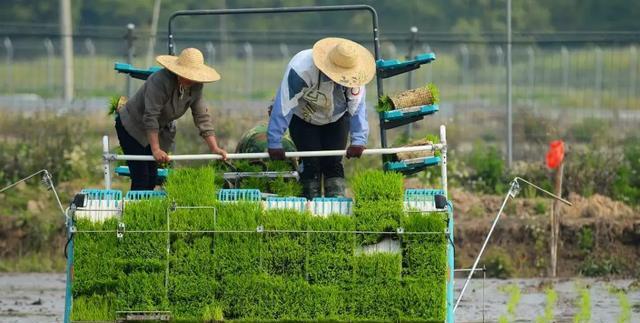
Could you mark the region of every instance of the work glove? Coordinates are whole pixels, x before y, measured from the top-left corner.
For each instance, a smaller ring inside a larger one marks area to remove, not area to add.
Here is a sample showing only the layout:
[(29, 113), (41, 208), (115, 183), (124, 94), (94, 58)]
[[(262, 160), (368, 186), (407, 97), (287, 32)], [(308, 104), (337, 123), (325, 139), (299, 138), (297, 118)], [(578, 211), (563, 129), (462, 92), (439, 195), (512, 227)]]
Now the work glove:
[(285, 150), (282, 148), (269, 148), (268, 151), (269, 156), (271, 160), (284, 160), (285, 158)]
[(354, 158), (360, 158), (365, 148), (366, 147), (359, 145), (352, 145), (347, 148), (346, 155), (347, 159)]

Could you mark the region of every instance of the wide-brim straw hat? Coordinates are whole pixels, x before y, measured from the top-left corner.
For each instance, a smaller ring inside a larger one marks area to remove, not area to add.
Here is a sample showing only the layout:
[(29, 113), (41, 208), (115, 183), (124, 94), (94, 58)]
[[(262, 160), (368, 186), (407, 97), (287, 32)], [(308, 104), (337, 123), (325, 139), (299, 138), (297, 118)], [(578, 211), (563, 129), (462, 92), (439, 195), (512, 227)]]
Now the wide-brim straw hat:
[(200, 83), (214, 82), (221, 79), (219, 74), (215, 69), (204, 64), (204, 57), (200, 50), (193, 48), (185, 48), (180, 54), (179, 56), (167, 55), (160, 55), (156, 57), (157, 62), (175, 74), (189, 80)]
[(346, 87), (359, 87), (366, 84), (372, 80), (375, 75), (376, 68), (374, 56), (364, 47), (357, 43), (347, 39), (330, 37), (319, 40), (314, 45), (312, 50), (313, 60), (317, 68), (335, 82)]

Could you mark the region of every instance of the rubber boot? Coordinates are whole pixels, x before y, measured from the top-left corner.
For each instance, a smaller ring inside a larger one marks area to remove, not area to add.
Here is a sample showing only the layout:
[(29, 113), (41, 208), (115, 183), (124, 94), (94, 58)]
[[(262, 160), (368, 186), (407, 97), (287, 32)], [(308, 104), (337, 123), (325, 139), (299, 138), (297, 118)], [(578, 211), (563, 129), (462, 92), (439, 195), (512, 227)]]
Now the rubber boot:
[(300, 181), (303, 189), (303, 195), (309, 200), (311, 200), (316, 197), (320, 197), (321, 195), (321, 188), (320, 181), (317, 179), (304, 179)]
[(325, 193), (325, 197), (344, 197), (345, 195), (346, 183), (344, 177), (334, 177), (325, 179), (324, 183)]

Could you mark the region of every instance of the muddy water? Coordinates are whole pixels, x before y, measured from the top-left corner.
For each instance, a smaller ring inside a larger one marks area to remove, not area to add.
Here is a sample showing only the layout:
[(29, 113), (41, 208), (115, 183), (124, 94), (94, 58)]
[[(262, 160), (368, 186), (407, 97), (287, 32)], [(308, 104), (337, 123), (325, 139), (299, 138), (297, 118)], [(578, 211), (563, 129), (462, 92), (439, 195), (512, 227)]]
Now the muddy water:
[(42, 274), (0, 273), (0, 322), (18, 322), (22, 323), (49, 322), (63, 322), (65, 287), (66, 276), (63, 274)]
[[(64, 308), (65, 274), (0, 274), (0, 322), (17, 322), (21, 323), (42, 322), (62, 322)], [(521, 289), (522, 297), (516, 308), (516, 322), (531, 322), (543, 312), (546, 301), (545, 290), (546, 284), (540, 279), (518, 279), (502, 280), (488, 279), (484, 281), (484, 290), (482, 279), (475, 279), (471, 284), (456, 313), (456, 322), (496, 322), (499, 316), (506, 313), (509, 295), (501, 290), (504, 285), (517, 284)], [(609, 291), (611, 287), (626, 288), (631, 284), (631, 280), (619, 280), (609, 281), (583, 279), (555, 280), (553, 286), (559, 296), (554, 313), (557, 322), (570, 322), (578, 309), (575, 304), (578, 297), (577, 284), (590, 287), (591, 308), (592, 322), (616, 322), (620, 312), (618, 298)], [(632, 307), (631, 322), (640, 323), (640, 290), (627, 290), (628, 299)], [(457, 290), (461, 289), (463, 281), (461, 277), (457, 282)]]
[[(515, 284), (521, 288), (521, 298), (516, 308), (516, 316), (514, 321), (510, 316), (509, 322), (535, 322), (536, 318), (543, 314), (546, 302), (546, 288), (551, 287), (556, 291), (558, 297), (554, 312), (554, 318), (556, 322), (571, 322), (580, 308), (576, 304), (579, 298), (578, 286), (589, 287), (591, 307), (591, 322), (617, 322), (621, 310), (617, 295), (611, 293), (612, 287), (625, 289), (632, 307), (631, 322), (640, 323), (640, 289), (628, 289), (633, 280), (617, 280), (607, 281), (579, 278), (581, 279), (561, 279), (552, 281), (539, 279), (512, 279), (506, 280), (488, 279), (484, 281), (484, 291), (482, 279), (472, 280), (456, 312), (456, 322), (484, 322), (496, 322), (500, 316), (507, 314), (507, 302), (510, 296), (504, 290), (505, 286)], [(456, 295), (458, 295), (464, 281), (462, 277), (456, 280)]]

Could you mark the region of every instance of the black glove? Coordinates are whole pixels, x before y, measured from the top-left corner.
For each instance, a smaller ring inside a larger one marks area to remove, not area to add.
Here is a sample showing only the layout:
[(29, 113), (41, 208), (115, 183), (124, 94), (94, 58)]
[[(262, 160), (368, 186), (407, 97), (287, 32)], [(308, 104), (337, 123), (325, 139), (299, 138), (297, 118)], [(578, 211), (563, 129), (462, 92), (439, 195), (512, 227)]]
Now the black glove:
[(352, 145), (347, 148), (346, 155), (347, 159), (354, 158), (360, 158), (365, 148), (364, 146), (356, 145)]
[(284, 160), (285, 158), (285, 150), (281, 148), (269, 148), (268, 151), (269, 156), (271, 160)]

